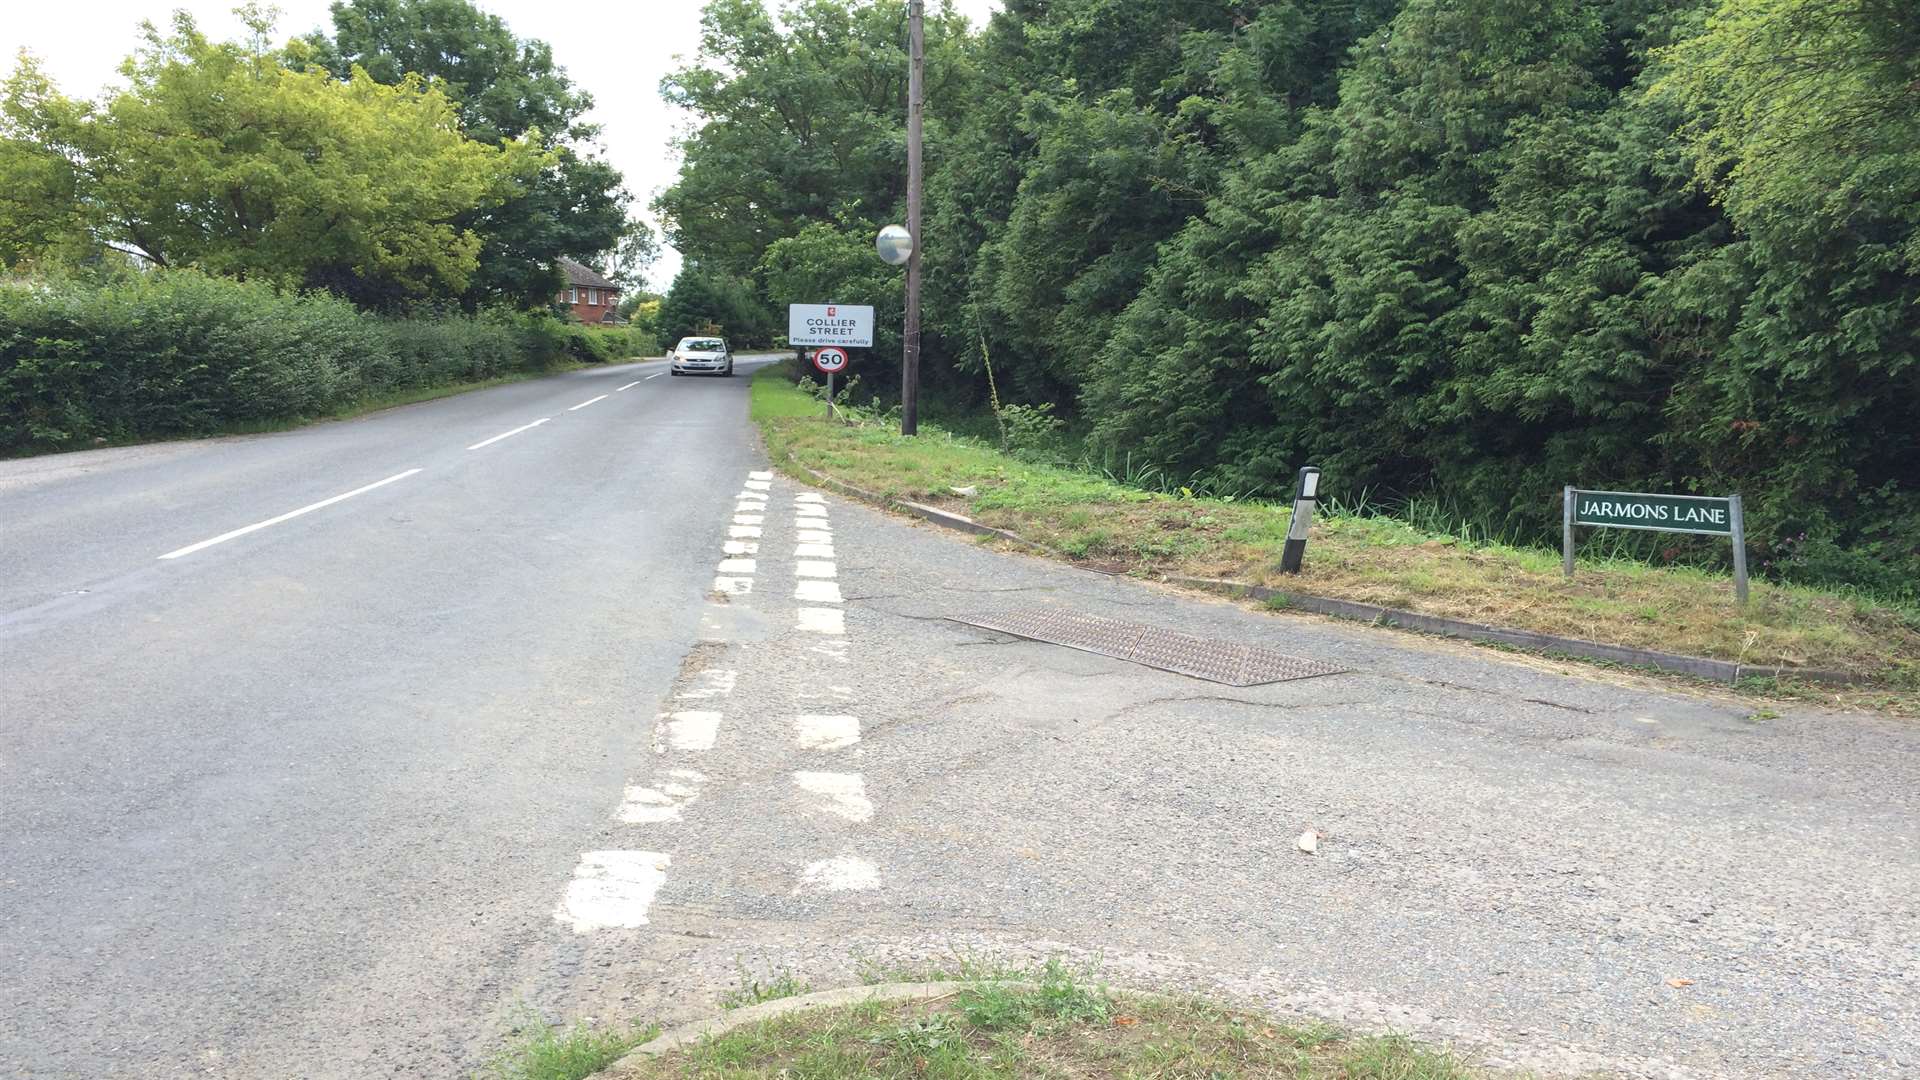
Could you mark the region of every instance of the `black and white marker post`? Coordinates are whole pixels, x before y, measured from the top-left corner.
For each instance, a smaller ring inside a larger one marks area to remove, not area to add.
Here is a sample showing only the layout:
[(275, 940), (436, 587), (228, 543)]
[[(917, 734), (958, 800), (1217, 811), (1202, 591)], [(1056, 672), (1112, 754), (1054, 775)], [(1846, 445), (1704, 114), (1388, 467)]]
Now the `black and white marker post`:
[(1320, 471), (1317, 467), (1307, 466), (1299, 470), (1296, 487), (1296, 494), (1282, 556), (1281, 570), (1286, 573), (1300, 573), (1301, 566), (1315, 504)]

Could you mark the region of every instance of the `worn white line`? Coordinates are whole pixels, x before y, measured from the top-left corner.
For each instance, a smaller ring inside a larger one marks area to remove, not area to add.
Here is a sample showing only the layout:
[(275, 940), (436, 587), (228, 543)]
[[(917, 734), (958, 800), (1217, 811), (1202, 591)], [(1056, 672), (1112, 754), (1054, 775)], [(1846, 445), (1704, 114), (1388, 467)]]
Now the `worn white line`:
[(795, 496), (796, 503), (823, 503), (825, 500), (821, 494), (813, 492), (804, 492)]
[(869, 890), (879, 887), (878, 869), (870, 860), (850, 855), (841, 856), (812, 863), (803, 868), (800, 885), (794, 890), (796, 895), (811, 891), (835, 892)]
[(681, 711), (665, 715), (656, 728), (655, 751), (663, 754), (667, 748), (690, 751), (711, 750), (715, 744), (722, 714), (716, 711)]
[(714, 580), (712, 589), (714, 593), (733, 596), (749, 594), (754, 580), (750, 577), (717, 576)]
[(797, 581), (794, 596), (796, 600), (814, 603), (830, 603), (837, 604), (843, 602), (839, 588), (835, 581), (802, 579)]
[(769, 480), (773, 479), (774, 474), (770, 471), (751, 471), (748, 475), (751, 480)]
[(798, 629), (833, 636), (844, 636), (844, 613), (838, 608), (805, 607), (798, 609), (797, 620)]
[(717, 571), (722, 574), (752, 575), (756, 572), (757, 566), (756, 560), (752, 558), (728, 558), (720, 561), (717, 567)]
[(554, 917), (578, 933), (611, 928), (635, 928), (648, 925), (647, 912), (664, 879), (671, 857), (664, 853), (639, 851), (585, 851)]
[(808, 542), (796, 544), (795, 557), (799, 559), (812, 559), (831, 560), (835, 558), (834, 550), (831, 544), (827, 543)]
[(621, 392), (636, 386), (640, 380), (636, 380), (616, 388), (616, 392)]
[(701, 699), (715, 697), (723, 697), (731, 693), (737, 684), (738, 672), (731, 669), (718, 669), (711, 668), (700, 671), (695, 679), (700, 684), (684, 690), (675, 695), (677, 699)]
[(795, 569), (797, 575), (802, 577), (825, 578), (830, 579), (836, 577), (836, 568), (834, 562), (801, 560), (796, 562)]
[(797, 531), (796, 536), (797, 541), (802, 544), (832, 544), (832, 532), (814, 529), (802, 529)]
[(163, 560), (175, 559), (271, 526), (278, 524), (409, 477), (423, 471), (415, 468), (330, 498), (313, 503), (290, 512), (157, 556)]
[(845, 773), (800, 771), (793, 774), (794, 781), (802, 790), (820, 797), (818, 808), (856, 822), (865, 822), (872, 818), (875, 809), (865, 793), (863, 779), (860, 773)]
[(651, 380), (649, 379), (659, 377), (667, 372), (656, 372), (644, 377), (642, 381)]
[(479, 449), (531, 429), (545, 423), (549, 422), (550, 418), (543, 418), (489, 438), (469, 446), (465, 449), (470, 451)]
[(566, 411), (574, 411), (588, 406), (606, 398), (608, 394), (602, 394), (571, 407)]
[(723, 543), (723, 552), (730, 556), (757, 555), (759, 545), (755, 542), (735, 540), (728, 540)]
[(765, 491), (771, 488), (771, 481), (750, 479), (744, 482), (744, 487), (751, 491)]
[(764, 525), (764, 515), (756, 514), (736, 514), (732, 519), (732, 523), (737, 525), (754, 526)]
[(758, 539), (762, 534), (762, 527), (754, 526), (730, 525), (728, 531), (729, 537), (736, 539)]
[(800, 715), (795, 718), (796, 740), (800, 748), (814, 750), (834, 750), (852, 746), (860, 742), (860, 724), (856, 717), (848, 715)]
[(819, 517), (823, 518), (827, 516), (827, 511), (825, 507), (817, 504), (800, 504), (795, 506), (795, 512), (798, 517)]

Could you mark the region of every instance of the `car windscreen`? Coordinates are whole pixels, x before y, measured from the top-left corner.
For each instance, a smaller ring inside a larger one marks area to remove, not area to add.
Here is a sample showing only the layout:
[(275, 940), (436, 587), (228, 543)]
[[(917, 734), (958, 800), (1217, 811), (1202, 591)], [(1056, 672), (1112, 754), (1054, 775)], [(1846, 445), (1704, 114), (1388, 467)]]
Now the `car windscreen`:
[(719, 339), (684, 339), (680, 347), (685, 350), (699, 352), (725, 352), (725, 343)]

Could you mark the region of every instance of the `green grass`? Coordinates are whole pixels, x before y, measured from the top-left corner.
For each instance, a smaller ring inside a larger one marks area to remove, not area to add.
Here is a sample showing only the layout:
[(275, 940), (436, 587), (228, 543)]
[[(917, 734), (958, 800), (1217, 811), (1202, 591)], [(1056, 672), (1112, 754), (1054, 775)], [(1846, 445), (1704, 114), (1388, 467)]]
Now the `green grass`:
[(633, 1025), (623, 1028), (594, 1028), (582, 1022), (569, 1027), (556, 1026), (535, 1021), (522, 1028), (507, 1048), (499, 1052), (479, 1075), (486, 1080), (581, 1080), (609, 1066), (633, 1048), (657, 1036), (660, 1030), (657, 1025)]
[(941, 1078), (945, 1080), (1039, 1076), (1088, 1078), (1153, 1077), (1181, 1078), (1286, 1077), (1303, 1080), (1464, 1080), (1483, 1075), (1449, 1052), (1395, 1036), (1360, 1037), (1321, 1023), (1291, 1024), (1197, 999), (1117, 996), (1082, 972), (1053, 961), (1017, 982), (998, 978), (975, 983), (939, 1001), (907, 1003), (868, 1001), (844, 1007), (798, 1011), (726, 1032), (684, 1050), (627, 1066), (636, 1080), (671, 1077), (756, 1078)]
[[(1727, 576), (1691, 566), (1651, 566), (1619, 549), (1592, 544), (1567, 580), (1557, 553), (1489, 538), (1489, 531), (1449, 525), (1442, 509), (1420, 509), (1425, 524), (1381, 516), (1375, 507), (1357, 506), (1316, 517), (1302, 575), (1281, 575), (1277, 568), (1288, 522), (1287, 507), (1144, 490), (1098, 472), (1030, 463), (925, 423), (913, 440), (856, 409), (848, 411), (854, 423), (828, 423), (818, 403), (793, 384), (781, 365), (756, 372), (751, 405), (777, 465), (794, 461), (883, 496), (939, 505), (1028, 538), (1067, 558), (1143, 575), (1166, 573), (1237, 581), (1555, 635), (1768, 666), (1829, 668), (1869, 679), (1869, 697), (1806, 686), (1793, 691), (1833, 702), (1920, 712), (1920, 610), (1871, 598), (1757, 581), (1746, 609), (1737, 608)], [(974, 488), (972, 498), (956, 496), (954, 488)]]
[(741, 968), (741, 986), (722, 995), (720, 1003), (722, 1009), (728, 1011), (765, 1002), (803, 995), (812, 990), (809, 984), (792, 973), (784, 970), (770, 976), (763, 981)]

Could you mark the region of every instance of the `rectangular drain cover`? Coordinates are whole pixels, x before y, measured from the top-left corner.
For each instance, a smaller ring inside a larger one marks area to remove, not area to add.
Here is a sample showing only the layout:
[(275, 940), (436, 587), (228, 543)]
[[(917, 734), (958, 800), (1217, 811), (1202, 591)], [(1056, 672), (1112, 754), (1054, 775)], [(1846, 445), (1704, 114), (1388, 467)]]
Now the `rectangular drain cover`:
[(1014, 611), (956, 618), (951, 621), (1024, 638), (1108, 656), (1164, 670), (1234, 686), (1248, 686), (1341, 673), (1348, 669), (1255, 646), (1195, 636), (1156, 627), (1050, 608), (1028, 608)]

